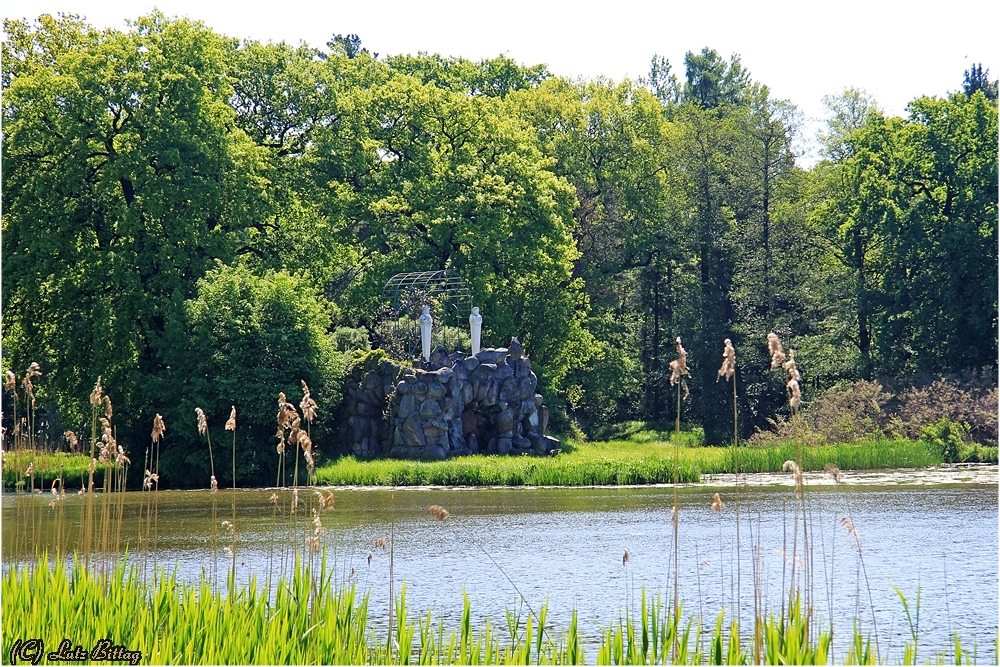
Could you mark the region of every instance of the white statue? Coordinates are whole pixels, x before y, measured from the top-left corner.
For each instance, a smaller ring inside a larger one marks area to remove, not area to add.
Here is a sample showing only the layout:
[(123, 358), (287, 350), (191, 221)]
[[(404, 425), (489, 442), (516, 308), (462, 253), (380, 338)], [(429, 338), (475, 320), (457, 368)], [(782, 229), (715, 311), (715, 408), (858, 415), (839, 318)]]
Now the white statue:
[(472, 355), (478, 354), (480, 350), (482, 322), (483, 320), (479, 307), (473, 307), (472, 312), (469, 318), (471, 337)]
[(422, 355), (425, 361), (429, 361), (431, 350), (431, 335), (433, 322), (433, 318), (430, 314), (430, 308), (427, 304), (422, 307), (422, 313), (419, 319), (420, 325), (422, 349)]

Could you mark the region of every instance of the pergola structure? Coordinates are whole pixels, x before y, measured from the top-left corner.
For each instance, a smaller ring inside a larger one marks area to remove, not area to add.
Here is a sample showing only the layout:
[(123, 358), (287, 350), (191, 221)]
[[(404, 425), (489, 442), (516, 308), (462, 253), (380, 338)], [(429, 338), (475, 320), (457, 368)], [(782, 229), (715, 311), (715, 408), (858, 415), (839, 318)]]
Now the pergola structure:
[(422, 305), (429, 305), (434, 319), (434, 341), (454, 351), (461, 348), (463, 331), (468, 341), (468, 320), (472, 307), (472, 297), (469, 285), (459, 273), (449, 270), (398, 273), (389, 279), (382, 290), (382, 301), (390, 303), (394, 319), (393, 336), (411, 357), (418, 352), (420, 347), (419, 318)]

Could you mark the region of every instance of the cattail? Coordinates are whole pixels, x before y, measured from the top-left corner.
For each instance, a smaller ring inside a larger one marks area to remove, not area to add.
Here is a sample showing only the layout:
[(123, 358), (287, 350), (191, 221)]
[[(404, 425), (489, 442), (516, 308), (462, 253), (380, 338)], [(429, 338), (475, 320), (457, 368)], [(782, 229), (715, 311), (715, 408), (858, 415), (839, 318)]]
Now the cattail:
[(767, 335), (768, 346), (771, 357), (771, 369), (780, 368), (786, 359), (780, 340), (777, 335), (772, 332)]
[(154, 444), (159, 442), (161, 438), (165, 433), (165, 425), (160, 414), (156, 414), (153, 421), (153, 427), (151, 435)]
[(100, 407), (102, 403), (102, 397), (103, 389), (101, 383), (101, 376), (99, 376), (95, 387), (90, 396), (90, 402), (92, 406), (96, 407)]
[(628, 549), (625, 549), (622, 562), (624, 567), (626, 565), (630, 558), (630, 554)]
[(4, 387), (8, 392), (14, 392), (16, 389), (16, 377), (15, 373), (8, 369), (5, 374), (6, 377)]
[(228, 431), (235, 431), (236, 427), (236, 411), (235, 406), (232, 406), (231, 413), (229, 418), (225, 424), (224, 429)]
[(204, 412), (199, 406), (195, 410), (197, 417), (198, 431), (200, 435), (205, 435), (207, 432), (207, 420)]
[(387, 543), (385, 539), (381, 537), (376, 539), (374, 544), (375, 548), (379, 548), (383, 550), (387, 549)]
[(441, 506), (437, 505), (433, 505), (428, 508), (428, 514), (435, 517), (439, 521), (445, 521), (449, 518), (450, 514), (446, 509)]
[(690, 373), (687, 367), (687, 354), (681, 343), (681, 337), (676, 337), (676, 351), (678, 356), (675, 360), (670, 362), (671, 376), (670, 381), (672, 387), (680, 381), (686, 399), (689, 395), (689, 391), (684, 376), (690, 377)]
[(75, 450), (78, 446), (78, 438), (76, 434), (71, 430), (64, 431), (64, 437), (67, 441), (71, 450)]
[(841, 481), (840, 475), (841, 471), (836, 465), (831, 463), (827, 463), (824, 467), (824, 471), (830, 474), (834, 478), (835, 482), (839, 484)]
[(718, 372), (717, 379), (724, 377), (727, 381), (731, 379), (735, 371), (735, 351), (730, 340), (728, 338), (724, 340), (723, 361), (721, 368)]
[(804, 480), (802, 472), (798, 464), (792, 460), (788, 460), (783, 463), (782, 470), (785, 472), (792, 472), (795, 478), (796, 486), (800, 487), (804, 484)]
[(715, 493), (711, 504), (711, 508), (713, 512), (718, 512), (725, 507), (725, 503), (721, 499), (719, 493)]

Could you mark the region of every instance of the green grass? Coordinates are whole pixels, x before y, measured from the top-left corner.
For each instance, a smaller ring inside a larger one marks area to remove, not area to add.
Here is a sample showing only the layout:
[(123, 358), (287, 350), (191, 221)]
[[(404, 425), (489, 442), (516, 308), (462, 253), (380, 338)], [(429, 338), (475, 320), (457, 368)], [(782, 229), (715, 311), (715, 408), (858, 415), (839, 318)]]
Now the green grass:
[[(88, 652), (104, 638), (135, 653), (135, 664), (585, 664), (584, 641), (574, 612), (566, 630), (546, 622), (547, 605), (535, 614), (507, 611), (506, 628), (487, 619), (474, 627), (467, 595), (457, 630), (435, 621), (430, 613), (410, 621), (405, 584), (395, 602), (392, 642), (371, 624), (367, 599), (352, 586), (338, 586), (330, 577), (325, 555), (317, 572), (298, 561), (292, 579), (225, 587), (229, 596), (205, 582), (189, 584), (162, 570), (147, 581), (123, 560), (104, 573), (91, 572), (76, 559), (71, 568), (52, 564), (44, 553), (31, 566), (9, 569), (2, 580), (3, 656), (11, 656), (16, 641), (39, 637), (44, 646), (31, 645), (18, 658), (27, 663), (36, 653), (43, 663), (65, 637)], [(761, 620), (760, 646), (734, 622), (725, 627), (726, 609), (719, 611), (713, 633), (703, 638), (701, 618), (683, 616), (683, 605), (673, 609), (643, 592), (638, 609), (629, 610), (624, 617), (598, 628), (597, 664), (747, 664), (755, 653), (764, 664), (828, 664), (833, 628), (823, 629), (819, 620), (801, 606), (801, 598), (795, 594), (777, 620), (771, 615)], [(874, 664), (870, 636), (863, 637), (855, 624), (853, 637), (847, 636), (847, 663)], [(953, 646), (937, 650), (938, 661), (957, 656), (969, 663), (971, 657), (956, 635)], [(915, 641), (903, 648), (902, 664), (916, 663)], [(908, 613), (907, 600), (899, 595)]]
[[(578, 486), (673, 483), (674, 445), (664, 439), (645, 440), (646, 431), (639, 431), (637, 439), (596, 442), (569, 442), (557, 457), (518, 457), (474, 456), (435, 462), (388, 460), (360, 461), (352, 457), (343, 457), (320, 466), (316, 473), (317, 483), (325, 485), (394, 486), (423, 485), (511, 486), (530, 485)], [(822, 470), (828, 462), (847, 470), (935, 466), (943, 462), (942, 457), (920, 442), (903, 440), (885, 440), (873, 442), (801, 448), (803, 470)], [(682, 432), (679, 479), (683, 482), (698, 482), (701, 474), (733, 472), (734, 452), (733, 447), (703, 447), (692, 445), (698, 435)], [(795, 444), (789, 443), (777, 446), (739, 448), (740, 470), (750, 472), (780, 472), (784, 462), (795, 457)]]
[[(49, 490), (54, 480), (62, 476), (66, 484), (68, 492), (85, 484), (88, 477), (88, 468), (91, 458), (85, 454), (73, 454), (62, 452), (49, 452), (24, 449), (3, 452), (2, 484), (5, 489), (16, 489), (21, 482), (26, 490), (33, 483), (35, 489)], [(95, 469), (95, 486), (99, 487), (103, 486), (103, 465)], [(33, 480), (25, 474), (28, 468), (34, 462)]]

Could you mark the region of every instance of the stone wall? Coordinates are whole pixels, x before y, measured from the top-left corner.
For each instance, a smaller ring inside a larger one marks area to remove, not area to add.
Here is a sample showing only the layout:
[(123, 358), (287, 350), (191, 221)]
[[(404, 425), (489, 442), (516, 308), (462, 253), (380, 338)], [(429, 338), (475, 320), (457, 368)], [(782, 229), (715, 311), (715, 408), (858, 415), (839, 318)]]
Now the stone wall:
[(458, 352), (449, 355), (443, 347), (437, 347), (429, 362), (415, 360), (413, 369), (382, 361), (377, 367), (356, 369), (348, 380), (340, 438), (350, 452), (361, 458), (392, 457), (396, 458), (437, 459), (476, 453), (552, 455), (560, 450), (560, 442), (544, 434), (549, 417), (540, 394), (536, 393), (537, 379), (516, 337), (508, 348), (484, 349), (474, 356)]

